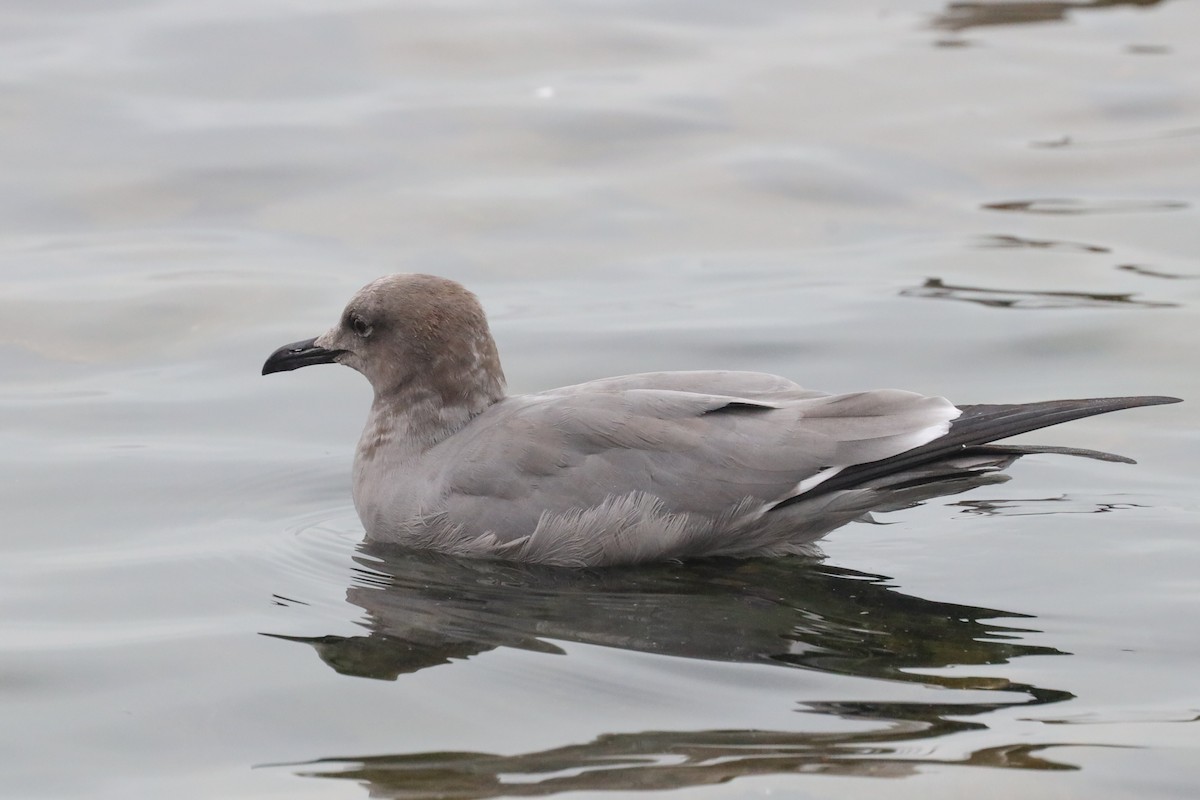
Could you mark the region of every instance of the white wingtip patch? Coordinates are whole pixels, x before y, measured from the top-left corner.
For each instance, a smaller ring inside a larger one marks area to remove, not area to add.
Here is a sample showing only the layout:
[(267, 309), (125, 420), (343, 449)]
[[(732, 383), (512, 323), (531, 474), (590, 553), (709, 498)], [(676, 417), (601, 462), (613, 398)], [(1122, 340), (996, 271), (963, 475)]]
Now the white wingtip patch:
[(827, 467), (819, 471), (813, 475), (799, 482), (788, 496), (795, 496), (801, 494), (810, 490), (816, 486), (841, 472), (846, 467), (842, 466), (836, 466), (834, 467)]

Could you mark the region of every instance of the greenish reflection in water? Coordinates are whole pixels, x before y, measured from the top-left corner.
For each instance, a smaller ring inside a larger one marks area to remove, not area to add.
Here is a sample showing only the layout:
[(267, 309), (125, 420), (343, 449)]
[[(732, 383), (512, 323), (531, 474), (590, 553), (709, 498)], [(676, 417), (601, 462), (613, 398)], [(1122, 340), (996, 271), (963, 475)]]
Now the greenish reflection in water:
[(1067, 655), (1057, 649), (1023, 643), (1024, 623), (1000, 624), (995, 620), (1029, 620), (1016, 613), (924, 599), (895, 591), (888, 578), (825, 565), (815, 558), (709, 562), (584, 571), (462, 559), (372, 546), (360, 552), (358, 580), (347, 597), (369, 613), (364, 636), (278, 637), (310, 644), (327, 664), (341, 674), (387, 680), (501, 647), (561, 654), (555, 641), (594, 644), (668, 656), (807, 669), (825, 673), (962, 690), (996, 692), (992, 702), (881, 701), (799, 702), (799, 710), (867, 724), (851, 732), (754, 730), (643, 731), (606, 734), (586, 743), (514, 755), (467, 752), (429, 752), (326, 758), (300, 766), (303, 775), (367, 782), (374, 797), (441, 797), (540, 796), (564, 791), (674, 788), (719, 783), (741, 775), (808, 772), (903, 777), (927, 762), (1048, 770), (1074, 769), (1039, 756), (1046, 745), (1011, 743), (938, 758), (928, 743), (943, 736), (988, 727), (977, 718), (1002, 708), (1048, 704), (1073, 698), (1069, 692), (1012, 682), (1003, 678), (923, 674), (937, 668), (1003, 664), (1026, 655)]

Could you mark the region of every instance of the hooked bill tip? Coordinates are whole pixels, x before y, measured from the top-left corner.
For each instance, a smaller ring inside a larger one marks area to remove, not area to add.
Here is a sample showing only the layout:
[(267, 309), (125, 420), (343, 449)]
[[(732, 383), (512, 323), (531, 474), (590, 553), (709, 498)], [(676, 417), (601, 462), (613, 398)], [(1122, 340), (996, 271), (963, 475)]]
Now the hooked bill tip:
[(345, 351), (327, 349), (316, 344), (316, 338), (285, 344), (273, 352), (264, 363), (262, 369), (262, 376), (278, 372), (288, 371), (315, 364), (335, 363), (337, 356)]

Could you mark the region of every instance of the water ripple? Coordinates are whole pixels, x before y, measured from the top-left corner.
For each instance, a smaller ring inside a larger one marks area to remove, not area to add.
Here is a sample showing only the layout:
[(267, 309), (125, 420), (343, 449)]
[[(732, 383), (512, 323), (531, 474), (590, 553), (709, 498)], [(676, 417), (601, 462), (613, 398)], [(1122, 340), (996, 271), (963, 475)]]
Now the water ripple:
[(1110, 247), (1079, 242), (1044, 239), (1036, 239), (1012, 235), (996, 234), (982, 237), (980, 247), (993, 248), (1022, 248), (1052, 250), (1060, 250), (1101, 254), (1112, 252)]
[(998, 2), (950, 2), (944, 11), (932, 20), (932, 28), (957, 32), (977, 27), (1001, 26), (1064, 22), (1070, 12), (1105, 9), (1121, 6), (1142, 7), (1156, 5), (1161, 0), (1060, 0), (1056, 2), (1033, 0), (1002, 0)]
[(303, 607), (314, 610), (321, 619), (334, 618), (340, 620), (346, 619), (345, 592), (357, 570), (352, 557), (362, 537), (362, 529), (352, 506), (337, 506), (295, 516), (281, 522), (279, 534), (272, 537), (264, 556), (271, 568), (271, 602), (280, 607)]
[(1200, 279), (1200, 274), (1184, 274), (1168, 272), (1136, 264), (1122, 264), (1115, 267), (1119, 270), (1131, 272), (1142, 276), (1172, 280), (1193, 280)]
[(1034, 198), (1036, 199), (1006, 201), (983, 204), (982, 208), (996, 211), (1051, 215), (1113, 214), (1170, 211), (1190, 208), (1187, 202), (1175, 200), (1122, 200), (1118, 199), (1102, 200), (1091, 200), (1075, 198)]
[(1016, 290), (949, 284), (936, 277), (930, 277), (920, 287), (912, 287), (901, 290), (900, 296), (970, 302), (993, 308), (1027, 309), (1072, 309), (1095, 308), (1174, 308), (1179, 304), (1166, 302), (1138, 300), (1134, 293), (1095, 293), (1066, 291)]

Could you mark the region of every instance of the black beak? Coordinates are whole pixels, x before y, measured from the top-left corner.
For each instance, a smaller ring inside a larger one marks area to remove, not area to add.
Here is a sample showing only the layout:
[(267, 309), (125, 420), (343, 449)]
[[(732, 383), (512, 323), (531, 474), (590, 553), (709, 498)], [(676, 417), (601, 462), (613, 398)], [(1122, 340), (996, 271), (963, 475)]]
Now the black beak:
[(345, 352), (344, 350), (330, 350), (316, 345), (315, 338), (284, 345), (273, 352), (263, 365), (262, 375), (291, 370), (315, 364), (335, 363), (336, 357)]

